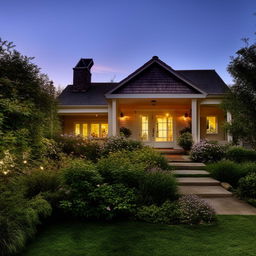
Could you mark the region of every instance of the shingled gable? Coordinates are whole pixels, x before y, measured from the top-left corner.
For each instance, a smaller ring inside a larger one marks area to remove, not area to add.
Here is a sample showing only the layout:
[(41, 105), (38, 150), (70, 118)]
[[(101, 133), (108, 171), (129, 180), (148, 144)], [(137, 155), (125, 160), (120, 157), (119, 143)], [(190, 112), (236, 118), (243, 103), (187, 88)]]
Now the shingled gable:
[(154, 57), (130, 75), (124, 79), (114, 88), (106, 94), (107, 99), (117, 95), (125, 95), (129, 94), (133, 95), (138, 94), (172, 94), (179, 95), (177, 94), (189, 95), (193, 94), (206, 96), (207, 93), (188, 80), (181, 74), (172, 69), (172, 68), (162, 61), (156, 56)]

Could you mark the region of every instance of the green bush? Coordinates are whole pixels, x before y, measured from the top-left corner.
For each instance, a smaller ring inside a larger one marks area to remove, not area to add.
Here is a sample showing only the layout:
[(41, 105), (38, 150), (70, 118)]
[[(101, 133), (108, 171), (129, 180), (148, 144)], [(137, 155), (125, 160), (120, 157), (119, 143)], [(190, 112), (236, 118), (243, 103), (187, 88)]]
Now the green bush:
[(248, 162), (250, 161), (255, 162), (256, 160), (256, 151), (243, 148), (244, 147), (233, 146), (228, 149), (226, 153), (226, 158), (232, 161), (240, 163), (243, 162)]
[(215, 212), (212, 207), (211, 207), (202, 199), (195, 195), (187, 195), (181, 197), (178, 202), (178, 206), (180, 211), (180, 222), (186, 224), (198, 224), (203, 222), (206, 223), (211, 223), (215, 218)]
[(131, 130), (125, 127), (121, 127), (120, 130), (120, 135), (126, 137), (124, 138), (129, 138), (132, 134)]
[(190, 155), (192, 160), (198, 162), (205, 162), (203, 163), (210, 162), (215, 162), (219, 161), (224, 157), (225, 153), (224, 147), (215, 143), (213, 143), (206, 141), (201, 141), (201, 142), (194, 144), (192, 148), (191, 147)]
[(234, 187), (237, 187), (239, 179), (244, 176), (246, 175), (246, 170), (242, 168), (241, 167), (241, 166), (231, 161), (227, 160), (224, 160), (217, 163), (214, 163), (207, 166), (206, 168), (210, 173), (212, 177), (222, 182), (226, 182), (230, 184)]
[(177, 204), (178, 203), (167, 201), (160, 206), (155, 205), (143, 206), (137, 209), (136, 218), (139, 220), (151, 223), (170, 224), (177, 224), (179, 221), (179, 217), (180, 213)]
[(144, 177), (141, 181), (140, 187), (139, 189), (139, 193), (141, 197), (141, 201), (145, 204), (149, 205), (152, 204), (160, 205), (167, 200), (173, 201), (173, 200), (177, 199), (177, 187), (176, 180), (172, 174), (168, 172), (160, 170), (161, 169), (156, 169), (149, 172), (145, 173)]
[(158, 152), (157, 152), (153, 149), (149, 147), (144, 147), (144, 148), (137, 150), (129, 152), (127, 152), (128, 155), (131, 161), (135, 163), (143, 163), (145, 166), (145, 170), (150, 170), (153, 168), (160, 168), (163, 170), (170, 170), (171, 168), (168, 163), (167, 159), (162, 155)]
[(143, 146), (141, 142), (139, 141), (128, 139), (124, 137), (111, 137), (106, 139), (103, 146), (103, 150), (102, 154), (104, 155), (108, 155), (107, 154), (119, 151), (132, 151), (134, 150), (143, 148)]
[(193, 144), (193, 140), (192, 136), (190, 132), (184, 132), (186, 133), (182, 133), (178, 138), (178, 145), (184, 149), (185, 151), (189, 151), (191, 148)]
[(14, 254), (18, 252), (23, 249), (27, 240), (35, 235), (37, 225), (40, 224), (40, 219), (45, 218), (51, 215), (51, 207), (49, 203), (40, 196), (35, 197), (31, 200), (29, 200), (24, 197), (23, 190), (16, 186), (16, 183), (9, 183), (4, 185), (1, 181), (0, 186), (0, 255), (9, 255)]
[(251, 173), (246, 176), (242, 178), (239, 180), (238, 191), (239, 195), (244, 198), (252, 199), (256, 199), (256, 173)]
[(118, 152), (110, 154), (106, 157), (100, 159), (96, 165), (98, 171), (103, 178), (105, 182), (112, 184), (120, 183), (125, 185), (129, 187), (133, 187), (138, 188), (140, 183), (144, 176), (145, 164), (141, 163), (133, 162), (131, 158), (129, 158), (129, 154), (125, 152)]

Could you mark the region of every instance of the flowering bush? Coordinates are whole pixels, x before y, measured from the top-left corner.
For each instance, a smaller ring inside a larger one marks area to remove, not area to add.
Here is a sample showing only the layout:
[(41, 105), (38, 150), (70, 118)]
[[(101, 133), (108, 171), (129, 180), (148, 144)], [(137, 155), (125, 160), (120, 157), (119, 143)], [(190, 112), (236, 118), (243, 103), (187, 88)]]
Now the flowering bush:
[(183, 148), (183, 149), (187, 151), (190, 150), (193, 144), (193, 140), (192, 136), (190, 132), (184, 132), (186, 133), (182, 133), (178, 138), (178, 145)]
[(193, 161), (202, 162), (216, 162), (220, 160), (224, 157), (225, 153), (224, 147), (220, 145), (208, 142), (209, 141), (202, 141), (192, 146), (190, 154), (191, 158)]
[(195, 195), (186, 195), (181, 197), (178, 201), (178, 203), (180, 211), (180, 222), (186, 224), (198, 224), (203, 222), (204, 223), (208, 223), (212, 222), (215, 218), (215, 212), (212, 207), (207, 204), (206, 202)]

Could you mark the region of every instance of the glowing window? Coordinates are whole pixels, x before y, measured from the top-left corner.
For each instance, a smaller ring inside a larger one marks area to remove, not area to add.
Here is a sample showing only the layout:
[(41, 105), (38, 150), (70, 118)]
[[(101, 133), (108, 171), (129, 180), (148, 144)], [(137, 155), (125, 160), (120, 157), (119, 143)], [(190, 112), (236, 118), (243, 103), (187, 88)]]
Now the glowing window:
[(141, 119), (141, 138), (143, 141), (147, 141), (149, 139), (148, 136), (149, 138), (148, 134), (149, 136), (148, 127), (149, 127), (148, 120), (148, 116), (142, 116)]
[(173, 141), (173, 119), (172, 117), (168, 117), (160, 115), (157, 115), (156, 118), (156, 135), (155, 140), (159, 142), (168, 141)]
[(209, 134), (217, 134), (218, 130), (217, 120), (216, 116), (207, 116), (206, 119), (206, 133)]
[(82, 133), (84, 137), (88, 137), (88, 124), (84, 123), (83, 125), (82, 123)]
[(81, 124), (77, 123), (75, 125), (75, 135), (80, 135), (80, 125)]
[(91, 136), (96, 138), (100, 137), (100, 124), (91, 124), (91, 131), (90, 132)]
[(108, 132), (108, 124), (101, 124), (101, 137), (105, 138), (106, 136), (107, 138)]

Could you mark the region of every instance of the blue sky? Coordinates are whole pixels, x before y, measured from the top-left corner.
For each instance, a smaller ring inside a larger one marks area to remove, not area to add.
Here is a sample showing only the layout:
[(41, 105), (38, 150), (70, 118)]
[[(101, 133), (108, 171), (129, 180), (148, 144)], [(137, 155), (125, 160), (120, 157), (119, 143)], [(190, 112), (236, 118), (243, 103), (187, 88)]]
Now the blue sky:
[(40, 0), (15, 0), (11, 1), (1, 1), (0, 18), (0, 38), (11, 41), (16, 44), (19, 51), (26, 55), (35, 57), (34, 62), (39, 65), (46, 74), (54, 81), (55, 85), (63, 87), (72, 82), (72, 69), (81, 57), (90, 57), (94, 59), (93, 76), (93, 81), (119, 81), (139, 67), (155, 55), (175, 69), (216, 69), (226, 83), (230, 84), (232, 80), (226, 69), (232, 55), (244, 45), (240, 38), (250, 37), (251, 42), (255, 42), (256, 22), (256, 0), (250, 0), (153, 0), (74, 0), (70, 1), (64, 0)]

